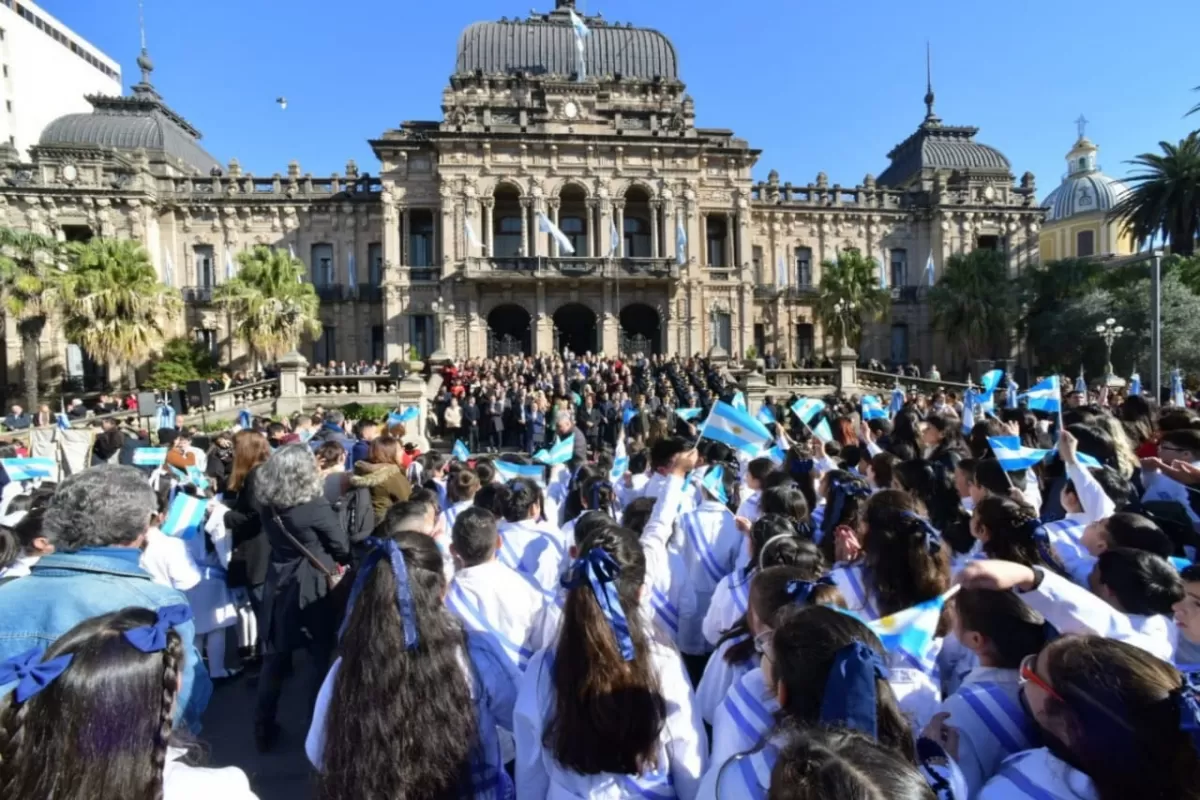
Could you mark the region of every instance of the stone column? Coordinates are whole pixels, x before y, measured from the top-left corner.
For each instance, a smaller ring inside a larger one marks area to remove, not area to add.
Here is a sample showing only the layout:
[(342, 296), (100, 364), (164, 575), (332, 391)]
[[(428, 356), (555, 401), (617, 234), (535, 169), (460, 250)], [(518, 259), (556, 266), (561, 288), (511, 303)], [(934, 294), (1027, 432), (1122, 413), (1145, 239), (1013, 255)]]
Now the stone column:
[(676, 233), (677, 221), (674, 212), (674, 205), (673, 200), (665, 198), (662, 202), (663, 210), (664, 232), (666, 239), (663, 255), (675, 263), (677, 258), (677, 249), (678, 245)]
[(731, 268), (737, 266), (735, 256), (734, 239), (735, 235), (734, 216), (733, 212), (725, 212), (725, 228), (726, 234), (724, 246), (725, 263), (727, 267)]
[(612, 200), (612, 212), (615, 216), (618, 233), (618, 247), (614, 257), (621, 258), (625, 258), (624, 217), (625, 200)]
[(529, 228), (530, 212), (532, 205), (532, 199), (527, 197), (521, 197), (520, 204), (522, 209), (521, 218), (521, 248), (524, 256), (533, 256), (533, 252), (532, 243), (529, 234)]
[(597, 239), (595, 235), (598, 204), (597, 200), (593, 198), (586, 199), (586, 207), (587, 211), (585, 228), (586, 232), (586, 252), (578, 255), (583, 255), (590, 258), (596, 257), (595, 243)]
[(293, 350), (279, 359), (277, 365), (280, 375), (279, 395), (276, 401), (275, 413), (286, 416), (302, 411), (306, 388), (303, 379), (308, 363), (304, 356), (297, 351)]
[[(552, 198), (547, 201), (549, 209), (549, 215), (551, 223), (558, 228), (559, 221), (561, 205), (561, 201), (557, 198)], [(561, 246), (553, 236), (547, 235), (548, 254), (553, 257), (562, 257)]]
[(763, 404), (770, 388), (763, 374), (756, 370), (746, 375), (742, 382), (748, 411), (751, 415), (756, 415)]
[(651, 232), (651, 256), (657, 259), (660, 255), (660, 223), (661, 205), (659, 201), (655, 200), (650, 200)]
[(485, 247), (482, 256), (492, 258), (494, 251), (493, 211), (494, 212), (495, 201), (494, 197), (487, 197), (482, 200), (483, 208), (483, 218), (482, 225), (483, 229), (479, 234), (481, 241)]
[(539, 281), (536, 287), (536, 312), (533, 317), (535, 327), (531, 338), (535, 353), (546, 353), (553, 350), (553, 321), (546, 309), (545, 286), (543, 282)]
[[(400, 240), (400, 264), (406, 267), (410, 265), (411, 229), (411, 210), (406, 204), (402, 209), (401, 217)], [(407, 274), (407, 270), (403, 271)]]

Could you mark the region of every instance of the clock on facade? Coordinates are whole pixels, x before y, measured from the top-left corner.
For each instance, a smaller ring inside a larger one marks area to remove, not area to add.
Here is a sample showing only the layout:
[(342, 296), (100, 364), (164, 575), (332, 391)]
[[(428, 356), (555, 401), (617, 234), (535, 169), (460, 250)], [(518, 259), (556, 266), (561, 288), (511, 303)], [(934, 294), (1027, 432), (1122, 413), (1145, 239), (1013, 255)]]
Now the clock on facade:
[(61, 175), (63, 180), (68, 183), (74, 183), (78, 178), (78, 168), (73, 164), (66, 164), (61, 169)]
[(568, 101), (563, 107), (563, 114), (569, 119), (575, 119), (579, 113), (579, 108), (576, 103), (572, 101)]

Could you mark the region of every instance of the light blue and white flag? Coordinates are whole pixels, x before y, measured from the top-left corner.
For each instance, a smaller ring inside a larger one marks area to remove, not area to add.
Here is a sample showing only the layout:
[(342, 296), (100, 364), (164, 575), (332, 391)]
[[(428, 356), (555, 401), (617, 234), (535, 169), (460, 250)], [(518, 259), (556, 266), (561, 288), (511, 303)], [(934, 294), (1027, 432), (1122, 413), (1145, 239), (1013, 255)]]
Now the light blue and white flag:
[(390, 427), (415, 421), (419, 418), (419, 408), (411, 406), (405, 408), (398, 412), (394, 411), (389, 413), (387, 421), (388, 428)]
[(621, 479), (628, 470), (629, 462), (628, 456), (622, 456), (614, 459), (613, 466), (609, 475), (609, 480), (615, 482)]
[(981, 393), (984, 395), (991, 395), (997, 388), (1001, 379), (1004, 374), (1004, 370), (1000, 369), (994, 369), (985, 373), (981, 379)]
[(963, 411), (961, 423), (961, 430), (963, 434), (969, 434), (974, 427), (976, 416), (976, 411), (978, 404), (978, 396), (975, 389), (970, 387), (964, 392), (963, 401)]
[(811, 425), (812, 420), (815, 416), (826, 408), (825, 402), (815, 398), (801, 397), (791, 406), (791, 410), (797, 417), (800, 421), (806, 425)]
[(1027, 398), (1029, 409), (1050, 413), (1061, 413), (1061, 402), (1060, 381), (1058, 375), (1053, 375), (1037, 383), (1027, 392), (1022, 395)]
[(204, 519), (206, 514), (208, 501), (203, 498), (190, 495), (184, 492), (177, 492), (169, 505), (166, 516), (160, 528), (165, 535), (187, 540), (192, 538), (203, 529)]
[(861, 416), (864, 421), (887, 418), (887, 413), (880, 401), (875, 395), (864, 395), (861, 400)]
[(560, 252), (564, 252), (569, 255), (575, 255), (575, 250), (569, 238), (546, 216), (544, 212), (539, 211), (537, 215), (539, 231), (550, 235), (559, 246)]
[(231, 246), (227, 244), (225, 248), (225, 275), (227, 281), (235, 277), (236, 273)]
[(673, 410), (675, 414), (679, 419), (686, 421), (690, 421), (694, 419), (702, 413), (702, 409), (698, 408), (677, 408)]
[(903, 410), (906, 400), (906, 396), (902, 387), (898, 385), (893, 388), (889, 405), (889, 413), (893, 416)]
[(520, 478), (526, 478), (534, 481), (541, 486), (545, 486), (545, 468), (539, 465), (525, 465), (502, 461), (493, 461), (493, 467), (503, 480), (508, 481)]
[(568, 9), (571, 23), (574, 32), (577, 50), (579, 58), (579, 78), (581, 82), (586, 79), (587, 70), (585, 54), (585, 39), (589, 37), (591, 33), (582, 20), (573, 9)]
[(174, 273), (175, 269), (171, 255), (168, 253), (165, 258), (164, 271), (164, 284), (169, 288), (174, 288), (175, 284), (175, 277)]
[(572, 458), (574, 450), (574, 434), (558, 441), (548, 450), (540, 450), (533, 456), (533, 460), (549, 465), (565, 464)]
[(678, 265), (683, 265), (687, 263), (687, 249), (688, 239), (684, 219), (682, 214), (677, 214), (676, 237), (676, 260)]
[(778, 426), (776, 435), (775, 444), (765, 455), (769, 458), (776, 464), (783, 464), (786, 459), (786, 455), (789, 448), (788, 443), (786, 442), (782, 426)]
[(897, 657), (907, 665), (927, 673), (934, 667), (939, 647), (935, 647), (935, 639), (942, 611), (946, 603), (958, 590), (960, 586), (954, 586), (943, 594), (904, 610), (867, 624), (879, 638), (884, 647), (893, 657)]
[(735, 408), (743, 411), (747, 411), (747, 404), (743, 392), (737, 390), (731, 399), (730, 405)]
[(464, 235), (469, 247), (473, 247), (482, 252), (482, 245), (475, 232), (469, 217), (464, 214)]
[(26, 458), (18, 458), (0, 459), (0, 463), (11, 482), (18, 482), (42, 479), (49, 479), (55, 476), (57, 469), (56, 459), (44, 457), (30, 457)]
[(347, 271), (349, 288), (353, 291), (357, 289), (358, 282), (356, 256), (352, 249), (348, 250), (347, 261)]
[(701, 482), (702, 487), (712, 496), (718, 500), (723, 504), (727, 504), (729, 501), (728, 495), (723, 485), (724, 469), (723, 465), (717, 464), (707, 470)]
[(1006, 390), (1006, 407), (1010, 409), (1018, 408), (1019, 400), (1019, 386), (1011, 376), (1008, 380)]
[(63, 412), (59, 412), (55, 414), (56, 424), (59, 429), (66, 430), (70, 428), (70, 420), (67, 414)]
[(470, 453), (466, 445), (461, 440), (457, 440), (454, 445), (452, 451), (452, 457), (459, 462), (466, 463), (470, 457)]
[(133, 451), (132, 458), (132, 462), (134, 466), (145, 467), (158, 467), (162, 465), (166, 458), (169, 448), (165, 447), (139, 447)]
[(621, 241), (620, 234), (615, 223), (615, 217), (610, 217), (610, 257), (616, 257), (620, 251)]
[(1086, 395), (1088, 391), (1087, 384), (1082, 369), (1074, 385), (1074, 392)]
[(1021, 444), (1019, 436), (1001, 436), (997, 437), (988, 437), (987, 441), (992, 450), (994, 455), (1004, 471), (1011, 472), (1030, 468), (1044, 460), (1049, 454), (1053, 453), (1054, 449), (1041, 449), (1026, 447)]
[(638, 413), (634, 408), (627, 408), (622, 411), (622, 424), (627, 426), (630, 422)]
[(1131, 396), (1138, 396), (1142, 394), (1142, 382), (1139, 374), (1135, 372), (1131, 377), (1128, 393)]
[(935, 265), (932, 250), (930, 250), (926, 264), (925, 271), (927, 286), (932, 287), (935, 285)]
[(823, 418), (818, 423), (812, 430), (814, 435), (824, 443), (833, 442), (834, 438), (828, 420)]
[(1172, 370), (1171, 375), (1171, 403), (1175, 406), (1181, 408), (1186, 407), (1186, 395), (1184, 390), (1182, 372), (1177, 368)]
[(742, 409), (737, 408), (718, 400), (714, 405), (700, 432), (701, 437), (721, 442), (735, 450), (752, 456), (757, 454), (772, 438), (768, 429)]
[(1098, 468), (1102, 467), (1101, 462), (1097, 459), (1089, 454), (1077, 451), (1076, 454), (1076, 461), (1082, 466), (1090, 468)]
[(775, 424), (776, 422), (775, 416), (768, 405), (764, 404), (760, 408), (756, 415), (756, 419), (765, 425)]
[(176, 425), (177, 414), (174, 408), (169, 404), (164, 403), (159, 405), (156, 414), (156, 420), (159, 429), (174, 429)]
[(238, 425), (243, 430), (252, 428), (253, 424), (253, 416), (249, 409), (242, 409), (238, 415)]
[(882, 251), (879, 267), (879, 288), (884, 289), (888, 288), (887, 266), (888, 260), (888, 251), (885, 245)]
[(789, 277), (784, 256), (780, 254), (777, 259), (776, 282), (777, 288), (781, 290), (786, 288), (789, 283)]

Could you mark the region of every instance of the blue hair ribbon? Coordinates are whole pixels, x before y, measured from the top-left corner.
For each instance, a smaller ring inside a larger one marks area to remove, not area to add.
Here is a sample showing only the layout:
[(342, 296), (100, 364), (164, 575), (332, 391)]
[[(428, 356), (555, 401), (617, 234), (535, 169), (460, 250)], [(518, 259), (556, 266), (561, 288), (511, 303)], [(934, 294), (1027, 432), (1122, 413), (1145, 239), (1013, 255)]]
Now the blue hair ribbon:
[(1046, 564), (1051, 565), (1059, 564), (1059, 560), (1052, 547), (1049, 535), (1043, 523), (1038, 518), (1032, 518), (1024, 524), (1023, 529), (1028, 532), (1039, 555)]
[(830, 491), (833, 496), (830, 502), (829, 513), (825, 514), (822, 523), (823, 532), (827, 534), (839, 526), (847, 497), (869, 497), (871, 493), (869, 488), (856, 481), (841, 481), (831, 480)]
[(44, 647), (35, 647), (0, 663), (0, 685), (17, 682), (14, 694), (17, 702), (22, 703), (42, 691), (66, 670), (72, 661), (74, 654), (68, 653), (41, 663), (41, 659), (45, 652)]
[(613, 486), (609, 481), (600, 481), (592, 485), (589, 501), (589, 510), (600, 510), (600, 492), (606, 489), (612, 492)]
[(814, 467), (814, 461), (811, 459), (794, 460), (791, 464), (789, 469), (790, 473), (793, 478), (800, 478), (807, 477), (812, 471)]
[(402, 620), (405, 648), (410, 651), (416, 649), (419, 641), (415, 607), (410, 586), (407, 567), (402, 550), (394, 539), (367, 538), (367, 544), (372, 548), (359, 567), (348, 600), (339, 635), (339, 639), (344, 635), (355, 603), (362, 591), (371, 573), (386, 555), (396, 584), (396, 598), (397, 608)]
[(167, 647), (167, 632), (172, 628), (189, 621), (194, 617), (189, 604), (178, 604), (164, 607), (157, 610), (157, 617), (155, 623), (131, 629), (123, 634), (124, 638), (134, 647), (144, 653), (160, 652)]
[(617, 581), (621, 568), (607, 551), (594, 546), (574, 561), (561, 581), (561, 585), (568, 590), (575, 589), (586, 582), (590, 587), (600, 607), (612, 630), (624, 661), (631, 661), (635, 655), (634, 647), (627, 617), (621, 604)]
[(877, 702), (876, 679), (888, 679), (888, 670), (882, 658), (875, 650), (857, 639), (836, 652), (825, 686), (819, 722), (859, 731), (877, 739)]
[(942, 538), (940, 533), (932, 524), (929, 520), (915, 513), (908, 511), (904, 511), (901, 516), (917, 521), (921, 529), (921, 536), (930, 555), (935, 555), (940, 552), (942, 544)]
[(784, 590), (794, 604), (806, 605), (814, 589), (818, 586), (836, 586), (836, 583), (832, 577), (825, 575), (815, 581), (789, 580)]

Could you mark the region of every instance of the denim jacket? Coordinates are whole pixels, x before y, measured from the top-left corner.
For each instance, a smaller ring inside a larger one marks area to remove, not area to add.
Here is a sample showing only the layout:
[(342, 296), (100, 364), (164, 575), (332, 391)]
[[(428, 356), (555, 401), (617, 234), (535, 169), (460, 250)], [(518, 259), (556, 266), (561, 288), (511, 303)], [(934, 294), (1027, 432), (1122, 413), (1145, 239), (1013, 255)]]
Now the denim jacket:
[[(106, 548), (82, 553), (55, 553), (41, 558), (28, 575), (0, 586), (0, 662), (36, 646), (49, 646), (59, 637), (86, 619), (132, 606), (152, 609), (189, 602), (180, 591), (154, 583), (147, 572), (118, 555), (104, 555)], [(183, 683), (176, 710), (176, 725), (182, 720), (194, 733), (199, 731), (200, 718), (212, 694), (212, 684), (194, 645), (195, 625), (190, 621), (177, 627), (184, 649)]]

